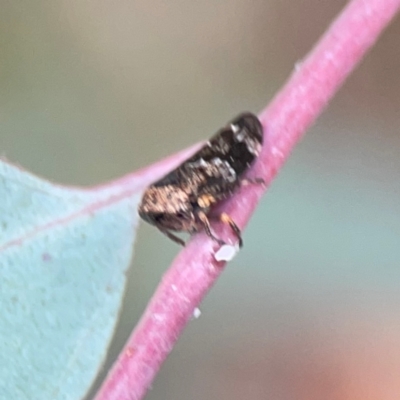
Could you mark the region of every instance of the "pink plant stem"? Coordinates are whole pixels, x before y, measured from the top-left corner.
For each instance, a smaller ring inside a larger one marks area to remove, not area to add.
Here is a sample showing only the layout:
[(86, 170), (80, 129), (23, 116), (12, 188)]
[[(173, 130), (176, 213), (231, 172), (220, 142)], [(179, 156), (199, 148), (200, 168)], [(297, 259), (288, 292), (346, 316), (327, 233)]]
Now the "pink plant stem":
[[(353, 0), (344, 10), (303, 63), (299, 64), (288, 82), (268, 107), (259, 115), (264, 128), (265, 144), (262, 153), (252, 171), (252, 175), (264, 178), (268, 184), (282, 165), (294, 145), (322, 111), (327, 103), (390, 21), (400, 6), (400, 0)], [(144, 314), (97, 395), (95, 400), (133, 400), (142, 399), (161, 366), (196, 308), (222, 271), (224, 264), (215, 260), (214, 254), (218, 246), (203, 234), (197, 234), (179, 254), (163, 278)], [(247, 223), (264, 191), (261, 187), (251, 186), (244, 189), (223, 207), (242, 228)]]

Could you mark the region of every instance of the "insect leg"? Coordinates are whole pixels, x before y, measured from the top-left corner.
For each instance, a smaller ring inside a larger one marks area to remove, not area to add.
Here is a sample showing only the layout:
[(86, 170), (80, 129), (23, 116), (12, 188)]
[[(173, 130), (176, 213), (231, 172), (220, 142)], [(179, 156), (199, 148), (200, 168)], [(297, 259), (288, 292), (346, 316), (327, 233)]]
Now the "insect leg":
[(206, 214), (202, 211), (197, 212), (197, 216), (202, 224), (204, 228), (207, 235), (219, 244), (222, 245), (226, 244), (225, 243), (224, 241), (214, 236), (211, 230), (210, 224)]
[(220, 216), (221, 223), (222, 222), (229, 225), (237, 237), (239, 242), (239, 247), (242, 247), (243, 245), (243, 241), (241, 236), (241, 232), (239, 228), (234, 221), (228, 214), (224, 213), (223, 212)]
[(173, 241), (179, 244), (180, 245), (185, 246), (185, 242), (181, 239), (175, 235), (168, 231), (157, 226), (158, 229), (169, 238)]

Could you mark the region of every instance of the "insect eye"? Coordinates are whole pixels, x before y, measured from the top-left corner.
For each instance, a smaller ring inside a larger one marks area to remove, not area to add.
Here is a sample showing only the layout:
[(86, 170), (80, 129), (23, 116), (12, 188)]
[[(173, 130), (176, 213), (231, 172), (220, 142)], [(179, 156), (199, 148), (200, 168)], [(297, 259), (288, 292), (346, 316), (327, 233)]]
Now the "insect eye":
[(154, 214), (154, 217), (153, 217), (156, 222), (159, 222), (163, 220), (163, 214), (161, 213), (157, 213), (159, 214)]

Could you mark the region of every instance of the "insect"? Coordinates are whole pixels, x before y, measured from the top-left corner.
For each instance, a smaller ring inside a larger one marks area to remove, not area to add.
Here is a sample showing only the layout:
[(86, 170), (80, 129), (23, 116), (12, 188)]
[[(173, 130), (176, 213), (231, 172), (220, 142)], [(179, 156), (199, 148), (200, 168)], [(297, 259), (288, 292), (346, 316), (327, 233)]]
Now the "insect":
[[(239, 115), (213, 136), (201, 149), (175, 169), (146, 189), (138, 209), (140, 217), (157, 228), (171, 239), (181, 245), (185, 245), (184, 241), (171, 232), (186, 232), (193, 234), (204, 228), (206, 234), (221, 245), (226, 243), (214, 235), (210, 227), (211, 213), (213, 206), (219, 202), (231, 196), (240, 185), (252, 183), (264, 183), (263, 179), (246, 179), (242, 177), (258, 156), (261, 150), (263, 141), (263, 131), (261, 123), (256, 116), (250, 113), (244, 113)], [(239, 246), (243, 246), (240, 229), (228, 214), (223, 213), (216, 218), (222, 222), (229, 225), (239, 240)]]

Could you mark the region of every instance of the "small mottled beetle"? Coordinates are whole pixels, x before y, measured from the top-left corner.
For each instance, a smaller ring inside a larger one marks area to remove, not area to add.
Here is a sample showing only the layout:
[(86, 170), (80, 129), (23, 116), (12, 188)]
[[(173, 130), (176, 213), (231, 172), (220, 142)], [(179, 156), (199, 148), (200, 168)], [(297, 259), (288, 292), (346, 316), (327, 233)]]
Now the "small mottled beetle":
[[(175, 169), (149, 187), (145, 191), (139, 206), (139, 214), (142, 219), (155, 226), (172, 240), (184, 246), (184, 241), (169, 231), (195, 233), (204, 228), (207, 235), (220, 244), (226, 243), (213, 235), (209, 221), (211, 208), (218, 202), (231, 196), (240, 185), (252, 183), (264, 183), (263, 179), (245, 179), (241, 176), (248, 170), (261, 151), (263, 140), (263, 131), (261, 123), (256, 116), (250, 113), (243, 113), (234, 119), (225, 127), (215, 134), (201, 149)], [(220, 221), (229, 225), (238, 238), (240, 247), (242, 246), (241, 231), (229, 215), (222, 213), (219, 217)]]

